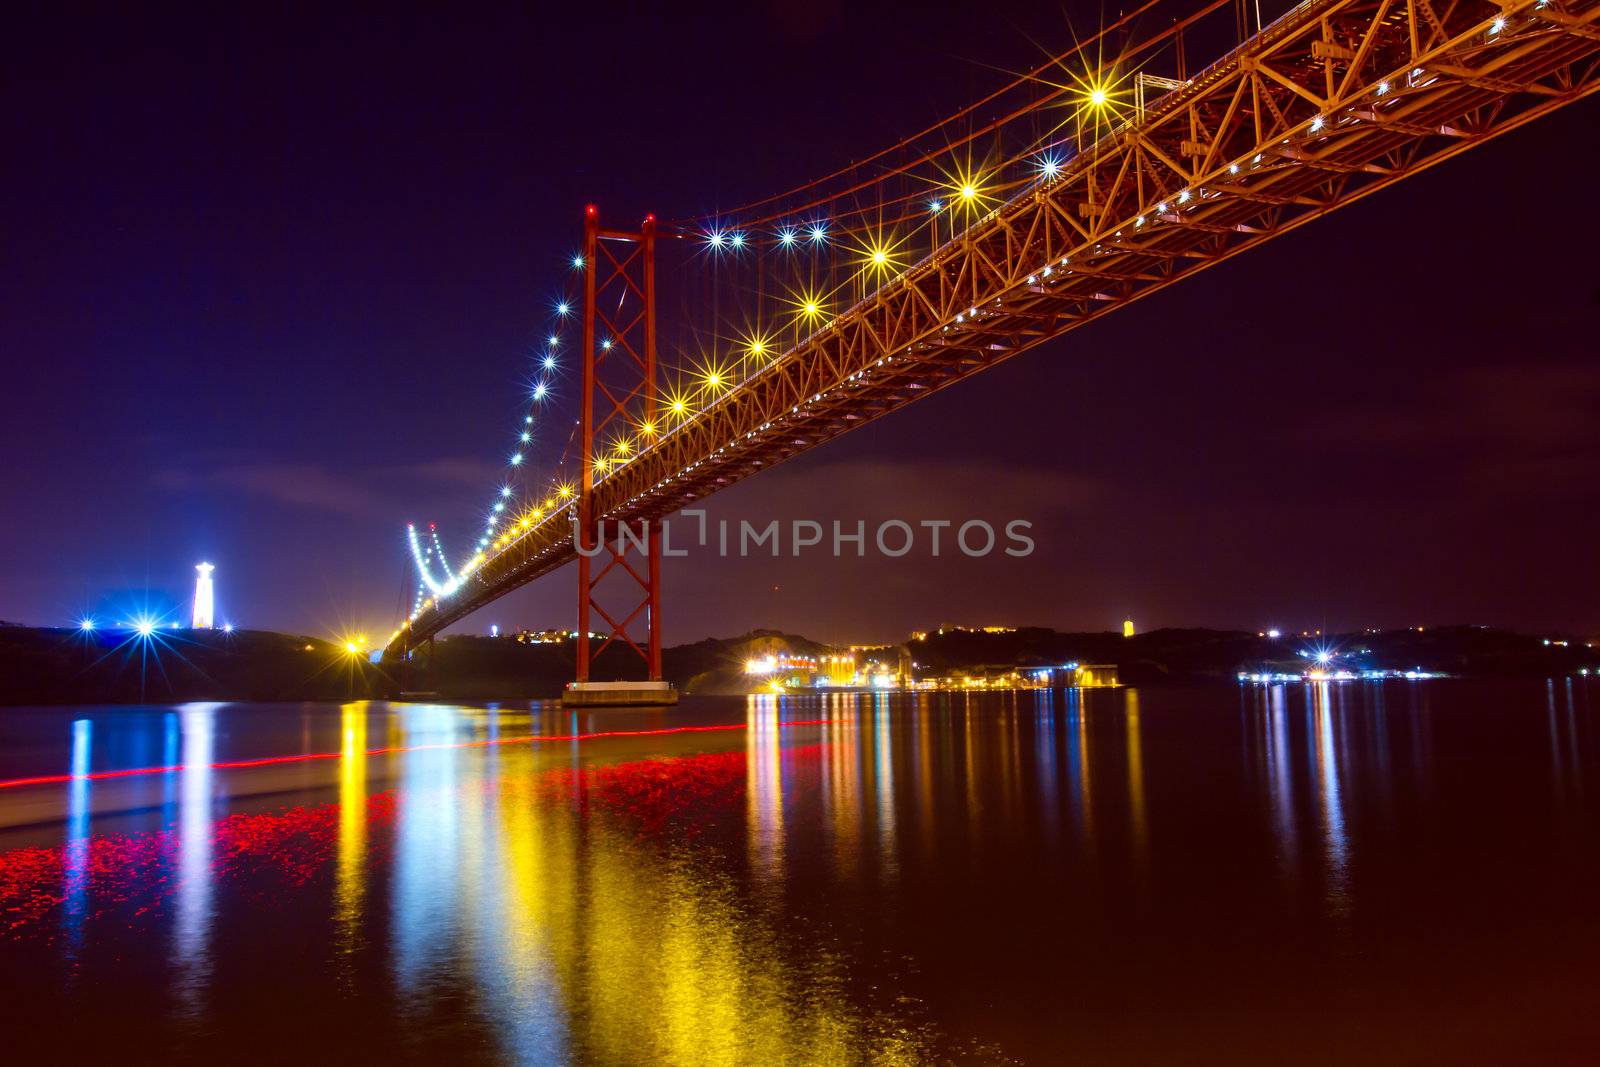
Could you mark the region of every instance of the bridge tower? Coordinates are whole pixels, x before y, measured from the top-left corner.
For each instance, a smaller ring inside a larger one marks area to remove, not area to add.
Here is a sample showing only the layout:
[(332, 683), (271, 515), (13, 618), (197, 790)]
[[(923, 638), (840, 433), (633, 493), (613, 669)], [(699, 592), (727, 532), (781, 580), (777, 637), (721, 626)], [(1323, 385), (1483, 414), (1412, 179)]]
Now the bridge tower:
[[(596, 483), (628, 456), (616, 442), (648, 439), (658, 430), (658, 372), (655, 269), (656, 220), (648, 215), (637, 232), (603, 229), (595, 205), (585, 208), (582, 262), (584, 277), (582, 359), (579, 426), (581, 471), (575, 537), (579, 558), (576, 678), (563, 694), (564, 703), (580, 705), (656, 705), (676, 703), (676, 693), (662, 678), (660, 591), (661, 537), (659, 523), (611, 517), (601, 531), (593, 500)], [(589, 677), (593, 660), (616, 642), (638, 655), (648, 679), (641, 682), (592, 682)], [(614, 613), (602, 605), (597, 592), (604, 583), (625, 589), (632, 610)], [(597, 648), (591, 648), (591, 627), (597, 616), (609, 630)], [(642, 628), (642, 642), (634, 636)]]

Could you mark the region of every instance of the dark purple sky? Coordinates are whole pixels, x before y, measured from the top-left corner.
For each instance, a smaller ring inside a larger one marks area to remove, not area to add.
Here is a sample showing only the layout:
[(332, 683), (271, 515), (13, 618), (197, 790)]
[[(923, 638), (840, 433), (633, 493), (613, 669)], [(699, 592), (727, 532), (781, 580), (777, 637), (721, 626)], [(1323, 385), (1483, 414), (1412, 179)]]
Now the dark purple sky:
[[(664, 19), (575, 4), (557, 15), (251, 14), (72, 13), (7, 30), (0, 63), (4, 256), (0, 258), (0, 347), (5, 363), (0, 619), (51, 625), (185, 599), (197, 559), (216, 562), (220, 611), (240, 625), (324, 633), (393, 626), (406, 580), (403, 522), (432, 519), (463, 549), (501, 465), (537, 334), (590, 199), (616, 218), (689, 215), (773, 192), (875, 149), (971, 99), (1071, 36), (1062, 9), (994, 0), (918, 16), (902, 6), (766, 5)], [(712, 517), (1032, 519), (1039, 551), (1030, 559), (671, 561), (666, 580), (669, 643), (772, 625), (836, 640), (883, 639), (945, 620), (1109, 629), (1129, 614), (1142, 625), (1341, 627), (1467, 621), (1600, 632), (1600, 418), (1600, 218), (1591, 207), (1600, 101), (1588, 100), (714, 498)], [(478, 614), (472, 625), (570, 625), (573, 582), (559, 574)]]

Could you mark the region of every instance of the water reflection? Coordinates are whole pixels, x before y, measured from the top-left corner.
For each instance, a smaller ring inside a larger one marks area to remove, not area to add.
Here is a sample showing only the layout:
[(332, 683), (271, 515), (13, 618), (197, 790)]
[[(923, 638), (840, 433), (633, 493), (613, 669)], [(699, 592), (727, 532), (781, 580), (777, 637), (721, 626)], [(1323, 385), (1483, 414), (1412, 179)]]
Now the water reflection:
[(339, 780), (339, 825), (334, 919), (336, 931), (336, 949), (341, 956), (348, 958), (359, 943), (361, 914), (364, 902), (367, 835), (367, 703), (346, 704), (341, 710)]
[(1054, 838), (1059, 830), (1061, 803), (1058, 775), (1057, 717), (1054, 702), (1055, 692), (1047, 690), (1040, 690), (1033, 693), (1034, 712), (1033, 725), (1036, 735), (1034, 749), (1037, 779), (1039, 783), (1039, 808), (1050, 838)]
[(431, 974), (445, 970), (449, 948), (460, 913), (457, 898), (467, 873), (459, 853), (463, 824), (461, 806), (466, 796), (457, 787), (463, 764), (456, 751), (445, 747), (455, 740), (463, 715), (456, 709), (443, 706), (415, 706), (407, 708), (399, 720), (404, 751), (400, 757), (402, 787), (398, 793), (391, 925), (392, 955), (396, 985), (402, 992), (402, 1001), (419, 1014), (427, 1008), (427, 998), (422, 995)]
[[(908, 1038), (869, 1035), (848, 1007), (819, 994), (838, 981), (836, 962), (787, 958), (780, 948), (784, 935), (741, 907), (732, 881), (686, 854), (660, 853), (636, 834), (640, 825), (658, 827), (656, 805), (713, 813), (744, 796), (750, 864), (760, 880), (781, 883), (788, 762), (776, 701), (753, 702), (745, 751), (576, 769), (548, 765), (533, 749), (502, 749), (481, 754), (482, 765), (463, 764), (449, 749), (405, 753), (397, 810), (392, 976), (403, 1002), (419, 1007), (449, 995), (459, 982), (459, 966), (447, 962), (465, 956), (478, 994), (486, 997), (504, 1053), (520, 1062), (551, 1062), (574, 1056), (598, 1062), (741, 1063), (847, 1059), (864, 1048), (898, 1049)], [(449, 709), (411, 710), (407, 739), (453, 736)], [(595, 817), (575, 822), (574, 805)]]
[[(326, 1008), (376, 1012), (379, 1046), (357, 1051), (352, 1033), (318, 1038), (346, 1058), (403, 1059), (420, 1048), (519, 1062), (781, 1063), (975, 1060), (1036, 1025), (1032, 1059), (1051, 1063), (1072, 1035), (1049, 1022), (1059, 987), (1091, 1007), (1110, 989), (1139, 986), (1134, 960), (1155, 959), (1199, 988), (1191, 960), (1240, 954), (1246, 971), (1282, 944), (1354, 939), (1408, 898), (1449, 907), (1438, 892), (1382, 893), (1385, 863), (1435, 862), (1417, 848), (1441, 798), (1476, 803), (1487, 775), (1461, 776), (1436, 757), (1432, 739), (1459, 744), (1459, 719), (1427, 708), (1422, 688), (1321, 684), (1227, 690), (1200, 713), (1160, 690), (761, 697), (706, 718), (733, 730), (666, 738), (526, 743), (526, 736), (597, 728), (561, 712), (364, 703), (292, 712), (289, 729), (306, 747), (336, 742), (337, 757), (285, 771), (228, 768), (235, 708), (197, 703), (141, 720), (76, 717), (60, 722), (67, 770), (52, 846), (0, 851), (0, 910), (16, 943), (41, 930), (46, 953), (165, 978), (164, 1002), (151, 1012), (203, 1043), (229, 1026), (219, 996), (259, 966)], [(1556, 681), (1524, 687), (1525, 715), (1484, 718), (1523, 747), (1530, 790), (1496, 785), (1497, 811), (1533, 795), (1543, 811), (1581, 812), (1587, 692)], [(160, 749), (173, 769), (132, 783), (91, 777), (120, 756), (148, 760)], [(1470, 862), (1500, 824), (1475, 821), (1464, 856), (1444, 837), (1427, 838), (1449, 870)], [(159, 827), (107, 833), (102, 819), (147, 811)], [(1515, 744), (1488, 749), (1497, 784), (1515, 769)], [(1264, 941), (1240, 947), (1212, 930), (1255, 928)], [(985, 999), (1019, 1007), (994, 1023)], [(1583, 878), (1528, 879), (1521, 884), (1582, 885)], [(1323, 980), (1310, 966), (1296, 973), (1302, 986)], [(1168, 935), (1184, 951), (1160, 955)]]
[(88, 868), (90, 849), (90, 761), (92, 734), (92, 721), (80, 718), (71, 723), (70, 782), (68, 788), (68, 804), (66, 830), (64, 893), (64, 919), (69, 953), (75, 954), (81, 948), (84, 920), (88, 905)]
[(1093, 783), (1090, 761), (1090, 736), (1088, 719), (1084, 709), (1083, 692), (1074, 688), (1065, 691), (1068, 726), (1068, 754), (1069, 774), (1074, 785), (1075, 807), (1082, 837), (1086, 844), (1094, 842)]
[(1279, 867), (1286, 881), (1292, 882), (1297, 867), (1295, 857), (1298, 850), (1285, 685), (1275, 685), (1262, 694), (1268, 702), (1265, 724), (1270, 805), (1278, 847)]
[(894, 756), (892, 741), (890, 712), (887, 695), (879, 693), (872, 696), (873, 745), (875, 757), (873, 775), (877, 783), (875, 811), (877, 836), (877, 856), (881, 881), (891, 881), (898, 873), (895, 792)]
[(823, 821), (829, 840), (828, 853), (838, 878), (852, 882), (856, 875), (860, 844), (859, 825), (861, 764), (854, 702), (841, 695), (830, 694), (825, 699), (825, 747), (826, 771), (822, 781), (821, 800), (827, 814)]
[(182, 761), (179, 777), (179, 851), (176, 877), (177, 895), (173, 931), (174, 988), (179, 1016), (195, 1019), (201, 1015), (212, 970), (210, 951), (213, 887), (213, 840), (212, 835), (215, 704), (186, 704), (180, 713)]
[(759, 873), (768, 887), (775, 887), (781, 882), (784, 846), (782, 740), (779, 724), (780, 709), (776, 697), (769, 695), (752, 697), (747, 716), (747, 816), (750, 858), (753, 869)]
[(1142, 874), (1148, 861), (1148, 828), (1146, 818), (1144, 776), (1138, 691), (1130, 688), (1123, 691), (1126, 739), (1131, 843), (1135, 863)]
[(1349, 912), (1347, 863), (1348, 851), (1339, 767), (1341, 748), (1335, 746), (1333, 697), (1330, 691), (1335, 683), (1319, 682), (1310, 686), (1312, 730), (1311, 737), (1326, 861), (1326, 898), (1330, 913), (1343, 917)]

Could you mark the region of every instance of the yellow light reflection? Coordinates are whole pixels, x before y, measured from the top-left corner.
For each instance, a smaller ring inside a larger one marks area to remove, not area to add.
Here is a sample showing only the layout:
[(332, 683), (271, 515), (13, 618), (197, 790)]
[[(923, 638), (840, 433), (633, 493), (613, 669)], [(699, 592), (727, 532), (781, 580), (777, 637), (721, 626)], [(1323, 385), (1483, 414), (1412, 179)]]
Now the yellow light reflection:
[[(594, 777), (610, 770), (570, 768), (551, 752), (507, 748), (487, 803), (461, 804), (453, 809), (479, 825), (453, 830), (463, 862), (495, 861), (501, 870), (496, 879), (458, 878), (460, 941), (473, 954), (511, 1058), (524, 1062), (661, 1063), (665, 1064), (928, 1063), (927, 1038), (901, 1018), (864, 1014), (837, 993), (849, 979), (840, 956), (785, 945), (779, 914), (751, 913), (739, 885), (696, 850), (666, 851), (642, 837), (625, 812), (597, 802), (582, 815), (551, 784), (566, 781), (598, 800), (606, 791)], [(758, 696), (751, 705), (752, 732), (745, 753), (753, 869), (782, 864), (782, 740), (778, 699)], [(398, 898), (425, 910), (431, 903), (421, 894)], [(480, 781), (463, 780), (462, 793), (482, 791)], [(738, 758), (737, 751), (687, 760)], [(428, 813), (415, 808), (410, 817), (427, 821)]]
[(769, 693), (749, 696), (747, 703), (747, 825), (753, 867), (760, 872), (769, 893), (781, 882), (783, 875), (784, 830), (782, 804), (783, 796), (778, 699)]
[(1146, 814), (1138, 691), (1131, 688), (1124, 690), (1129, 788), (1129, 806), (1134, 860), (1142, 865), (1147, 858), (1148, 836)]

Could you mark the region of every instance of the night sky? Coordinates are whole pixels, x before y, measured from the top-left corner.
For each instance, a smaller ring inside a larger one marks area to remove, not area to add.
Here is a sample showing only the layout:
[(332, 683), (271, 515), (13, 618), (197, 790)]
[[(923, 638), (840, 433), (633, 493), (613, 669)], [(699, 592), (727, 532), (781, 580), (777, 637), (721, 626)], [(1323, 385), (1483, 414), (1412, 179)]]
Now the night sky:
[[(434, 520), (458, 552), (476, 537), (480, 505), (499, 477), (533, 352), (590, 200), (614, 219), (697, 214), (785, 189), (927, 125), (1092, 27), (1100, 9), (989, 1), (943, 10), (819, 3), (740, 6), (666, 18), (571, 4), (554, 13), (108, 12), (14, 15), (2, 44), (0, 334), (4, 387), (0, 619), (47, 626), (185, 603), (197, 560), (217, 563), (219, 614), (239, 625), (327, 634), (354, 628), (386, 635), (412, 592), (403, 523)], [(1592, 207), (1600, 101), (1591, 98), (713, 498), (712, 518), (1031, 519), (1039, 551), (1030, 559), (668, 561), (665, 618), (669, 644), (769, 625), (838, 641), (887, 639), (944, 621), (1109, 629), (1121, 624), (1323, 628), (1474, 622), (1600, 633), (1600, 270), (1600, 215)], [(465, 626), (570, 626), (574, 583), (564, 572), (483, 610)]]

